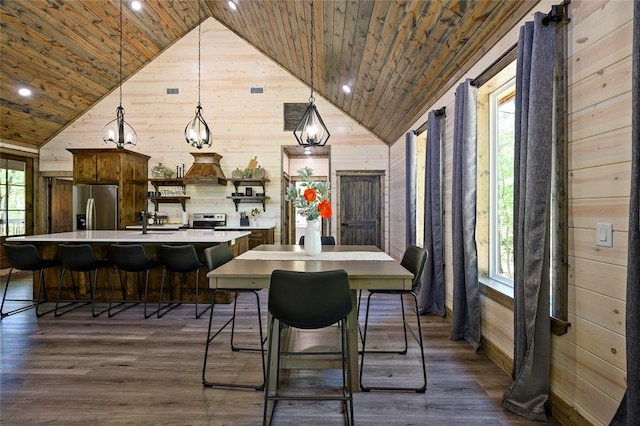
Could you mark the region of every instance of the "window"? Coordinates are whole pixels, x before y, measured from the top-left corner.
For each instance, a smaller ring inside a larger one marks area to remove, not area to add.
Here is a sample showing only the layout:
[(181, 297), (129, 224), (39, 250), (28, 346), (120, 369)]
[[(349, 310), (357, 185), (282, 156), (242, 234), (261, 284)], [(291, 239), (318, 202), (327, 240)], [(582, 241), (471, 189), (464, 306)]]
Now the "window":
[(513, 248), (513, 207), (514, 185), (514, 125), (515, 103), (515, 80), (511, 80), (489, 95), (489, 139), (490, 149), (489, 228), (489, 248), (490, 252), (489, 265), (489, 277), (512, 287), (514, 275)]
[(2, 158), (0, 161), (0, 236), (4, 237), (11, 236), (24, 235), (26, 231), (26, 164), (24, 161)]

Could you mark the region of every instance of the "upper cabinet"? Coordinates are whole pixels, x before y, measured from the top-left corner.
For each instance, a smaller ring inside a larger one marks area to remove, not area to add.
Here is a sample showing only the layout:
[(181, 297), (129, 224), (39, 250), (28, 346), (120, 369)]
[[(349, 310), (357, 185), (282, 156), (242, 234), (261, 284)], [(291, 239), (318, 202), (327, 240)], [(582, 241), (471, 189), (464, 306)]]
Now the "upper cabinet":
[(125, 181), (130, 182), (147, 182), (148, 164), (149, 156), (122, 149), (68, 149), (73, 155), (73, 178), (75, 183), (96, 184), (119, 184)]
[(137, 224), (138, 214), (144, 207), (144, 203), (148, 192), (148, 164), (149, 156), (124, 149), (68, 149), (73, 155), (73, 176), (75, 184), (114, 184), (119, 186), (118, 215), (119, 215), (118, 228), (123, 229), (127, 226)]

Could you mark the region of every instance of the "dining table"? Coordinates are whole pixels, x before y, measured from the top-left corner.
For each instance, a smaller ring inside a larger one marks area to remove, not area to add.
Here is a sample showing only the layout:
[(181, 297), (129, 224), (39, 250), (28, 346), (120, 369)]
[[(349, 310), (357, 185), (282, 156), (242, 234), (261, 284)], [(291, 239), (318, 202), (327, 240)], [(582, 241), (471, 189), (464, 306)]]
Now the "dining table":
[(269, 289), (271, 275), (274, 270), (284, 270), (304, 272), (314, 272), (344, 269), (348, 273), (353, 307), (346, 320), (349, 356), (349, 379), (354, 391), (358, 389), (358, 348), (358, 291), (363, 290), (383, 289), (388, 290), (411, 290), (413, 275), (396, 260), (376, 246), (364, 245), (324, 245), (320, 254), (316, 256), (307, 256), (303, 246), (297, 245), (263, 244), (238, 256), (227, 263), (207, 273), (210, 289)]

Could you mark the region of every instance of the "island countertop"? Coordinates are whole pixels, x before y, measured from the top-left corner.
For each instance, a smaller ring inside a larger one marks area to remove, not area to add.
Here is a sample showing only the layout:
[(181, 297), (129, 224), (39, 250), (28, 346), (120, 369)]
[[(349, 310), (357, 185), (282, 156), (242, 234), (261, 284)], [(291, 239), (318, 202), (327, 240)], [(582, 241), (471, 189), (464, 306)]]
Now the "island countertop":
[(31, 242), (78, 243), (227, 243), (234, 245), (236, 239), (250, 235), (250, 231), (224, 231), (201, 229), (190, 229), (186, 230), (149, 230), (147, 234), (142, 234), (142, 231), (134, 230), (105, 230), (79, 231), (34, 235), (6, 238), (7, 242), (22, 242), (27, 243)]

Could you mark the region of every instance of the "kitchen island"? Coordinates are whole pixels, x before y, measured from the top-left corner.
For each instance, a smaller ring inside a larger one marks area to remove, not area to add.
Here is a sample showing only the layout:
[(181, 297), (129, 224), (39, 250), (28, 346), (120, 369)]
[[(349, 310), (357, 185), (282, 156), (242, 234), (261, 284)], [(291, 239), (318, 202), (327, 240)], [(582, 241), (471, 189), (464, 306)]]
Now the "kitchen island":
[[(58, 244), (91, 244), (99, 259), (109, 260), (109, 246), (116, 243), (127, 244), (142, 244), (152, 258), (157, 259), (159, 247), (164, 244), (178, 245), (185, 244), (194, 244), (201, 261), (205, 261), (203, 251), (208, 247), (221, 244), (230, 245), (235, 257), (248, 250), (250, 231), (224, 231), (200, 229), (176, 230), (162, 230), (154, 229), (144, 234), (138, 230), (102, 230), (80, 231), (24, 236), (8, 238), (7, 242), (12, 244), (29, 243), (37, 246), (43, 258), (55, 258)], [(149, 280), (149, 302), (157, 301), (162, 277), (163, 268), (159, 267), (150, 272)], [(49, 300), (55, 300), (61, 268), (51, 268), (46, 271), (47, 295)], [(123, 278), (126, 282), (127, 296), (133, 298), (138, 297), (133, 274), (123, 274)], [(90, 292), (84, 276), (77, 276), (81, 297), (89, 297)], [(99, 273), (99, 288), (105, 286), (108, 280), (112, 283), (114, 269), (112, 265), (108, 275), (104, 272)], [(174, 293), (173, 298), (179, 298), (179, 289), (177, 277), (172, 277)], [(192, 289), (195, 284), (194, 274), (190, 274), (190, 279), (185, 284), (185, 289)], [(229, 303), (230, 297), (224, 294), (216, 298), (216, 303)], [(66, 274), (63, 287), (71, 288), (70, 274)], [(210, 303), (209, 295), (205, 293), (200, 298), (199, 303)], [(206, 268), (202, 269), (199, 278), (200, 282), (206, 282)], [(38, 275), (34, 272), (34, 297), (37, 290)], [(106, 300), (106, 292), (102, 291), (98, 295), (102, 300)], [(62, 298), (69, 298), (72, 294), (63, 291)], [(186, 296), (191, 298), (191, 293), (187, 292)], [(196, 301), (192, 298), (184, 301)]]

